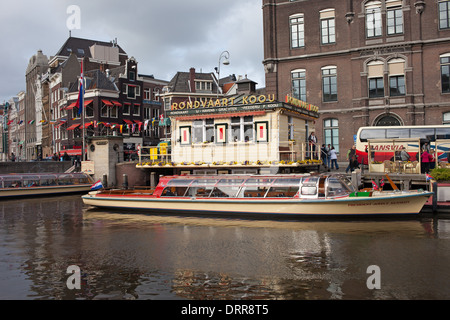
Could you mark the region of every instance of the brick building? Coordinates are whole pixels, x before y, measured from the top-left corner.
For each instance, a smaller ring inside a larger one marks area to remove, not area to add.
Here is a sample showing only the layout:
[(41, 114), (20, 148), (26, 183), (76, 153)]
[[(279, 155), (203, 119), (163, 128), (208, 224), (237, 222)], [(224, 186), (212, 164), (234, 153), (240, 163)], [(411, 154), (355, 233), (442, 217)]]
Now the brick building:
[(318, 106), (320, 116), (315, 125), (319, 143), (333, 144), (340, 153), (340, 160), (345, 160), (346, 151), (353, 144), (358, 128), (364, 126), (399, 125), (434, 125), (450, 123), (450, 1), (390, 0), (263, 0), (264, 38), (264, 63), (266, 74), (266, 94), (275, 94), (279, 100), (288, 95)]

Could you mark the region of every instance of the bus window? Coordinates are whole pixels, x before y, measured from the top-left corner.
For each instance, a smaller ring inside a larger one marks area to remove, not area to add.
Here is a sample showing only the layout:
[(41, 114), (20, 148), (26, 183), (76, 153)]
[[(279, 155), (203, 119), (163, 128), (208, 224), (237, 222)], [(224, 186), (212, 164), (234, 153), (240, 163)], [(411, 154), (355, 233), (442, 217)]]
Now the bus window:
[(384, 129), (363, 129), (360, 134), (360, 138), (361, 142), (367, 142), (368, 139), (385, 139), (386, 135), (386, 130)]
[(437, 128), (436, 131), (436, 138), (439, 139), (450, 139), (450, 126), (447, 128)]
[(411, 135), (410, 133), (411, 138), (418, 138), (422, 140), (433, 141), (435, 141), (435, 129), (433, 128), (412, 128), (411, 131)]
[(409, 129), (401, 128), (393, 128), (391, 129), (387, 129), (386, 132), (386, 138), (389, 139), (408, 138), (410, 137), (410, 134)]

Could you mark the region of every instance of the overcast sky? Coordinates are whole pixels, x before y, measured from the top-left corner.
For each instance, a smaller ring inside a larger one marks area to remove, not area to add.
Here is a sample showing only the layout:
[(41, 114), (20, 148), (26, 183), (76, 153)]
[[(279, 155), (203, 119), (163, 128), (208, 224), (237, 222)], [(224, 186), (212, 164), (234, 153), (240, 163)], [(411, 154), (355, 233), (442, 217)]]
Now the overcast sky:
[(256, 0), (126, 0), (16, 0), (12, 1), (0, 0), (0, 19), (2, 26), (0, 33), (0, 41), (2, 45), (0, 52), (0, 104), (25, 89), (25, 72), (30, 58), (39, 50), (49, 57), (55, 55), (70, 35), (68, 25), (77, 26), (73, 10), (67, 13), (69, 6), (75, 5), (80, 8), (80, 29), (72, 29), (72, 36), (77, 37), (108, 42), (117, 38), (117, 42), (127, 53), (129, 57), (134, 56), (138, 62), (139, 74), (153, 74), (155, 78), (169, 81), (179, 71), (187, 71), (192, 67), (205, 72), (213, 72), (219, 61), (220, 54), (226, 49), (230, 54), (230, 66), (221, 65), (221, 78), (230, 74), (244, 75), (258, 83), (257, 88), (265, 87), (264, 70), (262, 63), (263, 57), (262, 0)]

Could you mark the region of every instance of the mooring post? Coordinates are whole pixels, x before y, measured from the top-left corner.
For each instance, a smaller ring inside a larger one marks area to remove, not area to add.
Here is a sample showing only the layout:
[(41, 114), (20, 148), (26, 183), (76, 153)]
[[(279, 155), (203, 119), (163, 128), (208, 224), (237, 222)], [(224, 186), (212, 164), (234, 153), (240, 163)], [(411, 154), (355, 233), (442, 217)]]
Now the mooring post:
[(108, 183), (107, 174), (104, 174), (102, 179), (102, 183), (105, 188), (109, 187), (108, 186)]
[(127, 174), (123, 174), (123, 187), (124, 189), (128, 189), (128, 176)]
[(432, 185), (433, 194), (432, 201), (432, 209), (433, 213), (437, 213), (437, 206), (438, 190), (438, 186), (437, 182), (433, 182)]

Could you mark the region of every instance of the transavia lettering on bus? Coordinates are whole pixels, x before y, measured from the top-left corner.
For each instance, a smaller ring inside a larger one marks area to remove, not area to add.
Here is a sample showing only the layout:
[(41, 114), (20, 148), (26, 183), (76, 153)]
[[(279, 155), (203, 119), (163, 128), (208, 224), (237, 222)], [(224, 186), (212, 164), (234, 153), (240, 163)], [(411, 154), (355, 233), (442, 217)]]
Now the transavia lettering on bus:
[[(403, 149), (403, 145), (393, 145), (373, 144), (375, 145), (371, 145), (371, 150), (374, 151), (399, 151)], [(365, 145), (365, 150), (367, 150), (368, 146), (369, 145)]]
[[(199, 101), (191, 101), (176, 103), (172, 103), (171, 110), (196, 109), (203, 108), (226, 107), (235, 105), (235, 98), (221, 98), (219, 99), (211, 99)], [(254, 95), (246, 96), (242, 97), (242, 100), (239, 104), (245, 105), (261, 103), (270, 103), (275, 101), (275, 94), (270, 94), (268, 95), (257, 95), (259, 96)]]

